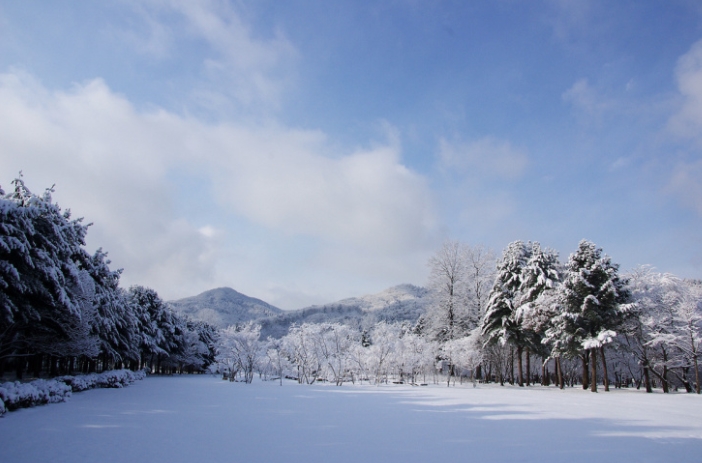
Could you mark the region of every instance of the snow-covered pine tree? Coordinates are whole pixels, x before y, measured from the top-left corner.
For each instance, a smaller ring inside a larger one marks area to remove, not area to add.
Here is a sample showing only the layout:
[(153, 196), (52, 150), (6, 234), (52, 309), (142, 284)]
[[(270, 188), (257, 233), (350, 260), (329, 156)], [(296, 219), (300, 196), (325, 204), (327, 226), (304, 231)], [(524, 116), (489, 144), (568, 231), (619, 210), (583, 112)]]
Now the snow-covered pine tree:
[[(545, 362), (551, 352), (547, 343), (543, 342), (546, 331), (550, 326), (551, 320), (557, 313), (553, 298), (561, 286), (563, 270), (556, 251), (542, 248), (538, 242), (534, 242), (526, 266), (522, 269), (520, 289), (520, 304), (516, 312), (516, 317), (521, 327), (529, 352), (540, 355), (542, 359), (542, 383), (546, 377)], [(527, 363), (530, 357), (527, 353)], [(530, 370), (529, 363), (526, 371)]]
[(524, 348), (529, 346), (529, 342), (517, 316), (517, 310), (521, 303), (522, 274), (531, 256), (531, 243), (525, 243), (521, 241), (514, 241), (506, 247), (497, 265), (496, 279), (490, 294), (481, 326), (481, 331), (486, 340), (486, 345), (497, 342), (513, 344), (516, 348), (518, 357), (518, 382), (520, 386), (524, 386), (522, 355)]
[(81, 264), (90, 275), (94, 283), (94, 291), (92, 303), (97, 315), (90, 331), (100, 339), (100, 353), (105, 363), (122, 367), (128, 361), (139, 362), (139, 350), (137, 330), (137, 321), (125, 293), (119, 287), (119, 280), (121, 273), (121, 269), (112, 271), (109, 267), (110, 262), (107, 258), (107, 253), (100, 248), (91, 256), (87, 256)]
[(139, 346), (142, 366), (150, 365), (153, 371), (158, 372), (158, 361), (164, 357), (167, 353), (166, 339), (163, 330), (158, 321), (161, 316), (160, 314), (165, 310), (164, 303), (155, 291), (152, 289), (137, 285), (129, 288), (129, 298), (133, 312), (137, 321), (137, 332), (140, 339)]
[(62, 212), (59, 206), (52, 202), (51, 194), (54, 189), (47, 189), (42, 196), (33, 195), (21, 177), (13, 181), (14, 191), (0, 196), (0, 290), (0, 358), (15, 357), (18, 373), (21, 377), (25, 356), (29, 354), (74, 355), (85, 340), (86, 330), (79, 303), (81, 272), (76, 260), (81, 257), (88, 226), (83, 224), (81, 219), (71, 219), (70, 211)]
[(583, 379), (587, 373), (585, 360), (589, 358), (590, 376), (590, 387), (593, 392), (597, 392), (596, 359), (599, 350), (603, 363), (605, 390), (609, 390), (604, 349), (620, 329), (624, 313), (621, 306), (629, 301), (629, 295), (625, 281), (619, 279), (618, 266), (593, 243), (583, 239), (575, 252), (571, 254), (568, 261), (564, 280), (562, 298), (564, 311), (554, 318), (554, 325), (551, 329), (551, 337), (558, 340), (556, 349), (568, 349), (572, 355), (575, 349), (580, 350), (583, 360)]

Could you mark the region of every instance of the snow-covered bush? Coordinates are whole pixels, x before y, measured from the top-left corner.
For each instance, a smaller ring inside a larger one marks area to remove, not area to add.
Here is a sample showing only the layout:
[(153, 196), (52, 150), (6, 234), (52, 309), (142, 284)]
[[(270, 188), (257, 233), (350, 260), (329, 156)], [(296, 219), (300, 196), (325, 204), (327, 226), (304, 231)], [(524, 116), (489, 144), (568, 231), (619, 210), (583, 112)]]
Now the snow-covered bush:
[(130, 370), (114, 370), (110, 371), (104, 372), (99, 375), (98, 374), (97, 387), (106, 388), (121, 388), (127, 386), (136, 380), (134, 373)]
[(0, 385), (0, 399), (8, 410), (12, 410), (50, 403), (62, 402), (71, 395), (71, 387), (62, 382), (54, 380), (43, 380), (39, 379), (28, 383), (21, 383), (18, 381), (4, 383)]
[(72, 376), (62, 376), (57, 378), (57, 380), (63, 382), (71, 387), (73, 392), (78, 392), (94, 388), (120, 388), (129, 385), (135, 381), (145, 379), (146, 373), (143, 369), (136, 372), (129, 370), (113, 370), (97, 374), (93, 373), (84, 375)]
[(73, 392), (79, 392), (90, 389), (95, 388), (97, 384), (98, 375), (94, 373), (90, 374), (75, 376), (68, 375), (55, 378), (59, 381), (63, 382), (71, 387)]
[(0, 384), (0, 417), (8, 411), (50, 403), (64, 402), (72, 393), (94, 388), (119, 388), (127, 386), (135, 381), (144, 379), (146, 375), (145, 371), (132, 372), (131, 370), (113, 370), (97, 374), (93, 373), (85, 375), (73, 376), (68, 375), (49, 380), (38, 379), (28, 383), (14, 382), (8, 382)]

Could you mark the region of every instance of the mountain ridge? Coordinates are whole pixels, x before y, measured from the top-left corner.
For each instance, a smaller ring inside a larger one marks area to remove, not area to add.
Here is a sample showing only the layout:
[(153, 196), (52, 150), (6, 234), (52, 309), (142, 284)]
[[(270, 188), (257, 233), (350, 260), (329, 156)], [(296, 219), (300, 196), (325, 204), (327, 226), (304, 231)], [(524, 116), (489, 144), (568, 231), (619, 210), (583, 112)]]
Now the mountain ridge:
[(367, 329), (379, 321), (415, 323), (424, 312), (429, 300), (429, 292), (425, 288), (409, 284), (400, 284), (377, 293), (347, 298), (321, 305), (314, 305), (293, 310), (282, 310), (261, 300), (247, 296), (229, 287), (216, 288), (194, 296), (170, 302), (174, 309), (195, 319), (205, 321), (221, 328), (234, 324), (253, 321), (262, 325), (261, 338), (265, 339), (270, 336), (276, 338), (284, 336), (292, 324), (332, 322), (345, 324), (360, 329)]
[(176, 311), (189, 316), (195, 320), (205, 321), (211, 324), (222, 328), (231, 325), (276, 315), (283, 312), (280, 308), (274, 306), (262, 300), (248, 296), (229, 287), (220, 287), (205, 291), (195, 296), (188, 297), (168, 302)]

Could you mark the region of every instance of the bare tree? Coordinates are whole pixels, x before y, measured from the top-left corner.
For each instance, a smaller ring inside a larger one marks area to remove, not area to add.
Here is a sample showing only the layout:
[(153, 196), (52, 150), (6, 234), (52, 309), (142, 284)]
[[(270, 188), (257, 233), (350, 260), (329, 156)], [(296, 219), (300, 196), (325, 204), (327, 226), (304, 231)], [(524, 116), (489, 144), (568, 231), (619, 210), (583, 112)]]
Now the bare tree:
[(485, 311), (491, 289), (495, 279), (496, 257), (494, 251), (481, 245), (475, 246), (469, 246), (465, 245), (463, 253), (465, 259), (466, 275), (466, 287), (468, 302), (468, 309), (470, 328), (478, 327)]
[(441, 342), (450, 341), (468, 332), (468, 318), (467, 311), (468, 303), (467, 280), (468, 270), (465, 257), (465, 246), (457, 241), (445, 241), (437, 253), (429, 259), (430, 271), (429, 286), (433, 299), (427, 314), (430, 328), (434, 337)]

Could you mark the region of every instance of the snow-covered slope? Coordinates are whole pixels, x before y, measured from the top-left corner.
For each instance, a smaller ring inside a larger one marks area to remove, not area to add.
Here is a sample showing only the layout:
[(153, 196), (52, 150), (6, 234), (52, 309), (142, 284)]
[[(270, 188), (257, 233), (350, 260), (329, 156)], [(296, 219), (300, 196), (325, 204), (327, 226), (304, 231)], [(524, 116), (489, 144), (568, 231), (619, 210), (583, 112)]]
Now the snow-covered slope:
[(379, 321), (396, 322), (406, 321), (413, 323), (423, 314), (429, 301), (428, 290), (407, 283), (390, 288), (379, 293), (360, 297), (354, 297), (319, 306), (313, 306), (291, 311), (286, 311), (274, 316), (259, 320), (262, 326), (262, 339), (268, 336), (279, 337), (285, 335), (292, 324), (331, 322), (341, 323), (361, 328), (368, 328)]
[(230, 325), (277, 315), (283, 311), (261, 300), (247, 296), (227, 287), (211, 289), (196, 296), (169, 302), (176, 311), (187, 315), (196, 320), (202, 320), (219, 327), (225, 327)]

